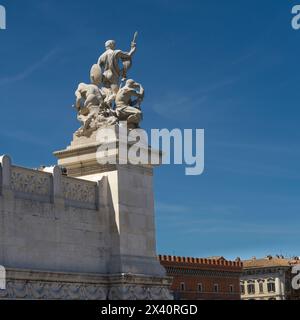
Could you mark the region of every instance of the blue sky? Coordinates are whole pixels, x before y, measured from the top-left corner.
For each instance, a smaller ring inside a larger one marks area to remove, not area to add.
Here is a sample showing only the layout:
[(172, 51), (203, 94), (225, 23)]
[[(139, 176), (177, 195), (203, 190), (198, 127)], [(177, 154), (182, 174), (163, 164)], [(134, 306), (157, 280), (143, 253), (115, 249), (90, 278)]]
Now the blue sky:
[(205, 173), (197, 177), (184, 176), (184, 166), (166, 166), (156, 169), (155, 186), (158, 253), (199, 257), (221, 255), (229, 258), (259, 256), (270, 254), (300, 255), (300, 148), (299, 116), (300, 86), (299, 58), (300, 54), (300, 32), (291, 28), (291, 8), (300, 1), (279, 0), (175, 1), (160, 0), (142, 1), (105, 1), (97, 0), (76, 1), (0, 0), (7, 10), (7, 30), (0, 32), (0, 90), (2, 117), (0, 132), (0, 154), (10, 154), (15, 164), (31, 167), (55, 163), (52, 152), (66, 147), (78, 125), (75, 114), (71, 106), (74, 102), (74, 90), (79, 82), (88, 81), (90, 67), (102, 52), (104, 40), (115, 39), (119, 48), (128, 50), (134, 31), (139, 30), (138, 49), (129, 75), (144, 85), (146, 92), (143, 128), (205, 128)]

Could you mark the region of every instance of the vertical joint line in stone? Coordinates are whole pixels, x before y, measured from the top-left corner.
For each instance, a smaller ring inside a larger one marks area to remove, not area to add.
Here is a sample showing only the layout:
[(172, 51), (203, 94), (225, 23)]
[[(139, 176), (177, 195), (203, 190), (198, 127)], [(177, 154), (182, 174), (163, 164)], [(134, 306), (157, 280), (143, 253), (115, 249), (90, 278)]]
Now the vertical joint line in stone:
[(101, 186), (98, 180), (95, 188), (95, 209), (98, 210), (100, 209), (100, 190)]

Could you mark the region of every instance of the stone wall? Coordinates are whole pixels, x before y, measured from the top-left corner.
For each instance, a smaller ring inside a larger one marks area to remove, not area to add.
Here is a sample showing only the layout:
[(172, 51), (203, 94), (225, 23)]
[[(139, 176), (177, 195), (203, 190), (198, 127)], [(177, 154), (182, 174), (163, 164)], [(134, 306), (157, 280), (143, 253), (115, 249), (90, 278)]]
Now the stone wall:
[[(170, 280), (156, 258), (153, 197), (152, 182), (152, 171), (146, 176), (145, 170), (132, 166), (130, 176), (127, 167), (108, 169), (105, 173), (79, 179), (63, 175), (60, 167), (56, 166), (50, 169), (50, 173), (42, 171), (13, 166), (9, 157), (3, 155), (0, 159), (0, 262), (7, 270), (7, 289), (0, 292), (0, 299), (144, 299), (172, 299), (169, 292)], [(130, 189), (137, 191), (130, 193)]]
[(92, 182), (63, 176), (59, 167), (54, 167), (52, 173), (12, 166), (8, 157), (1, 157), (0, 191), (0, 263), (6, 267), (28, 269), (74, 272), (106, 273), (109, 253), (109, 245), (107, 227), (107, 210), (101, 204), (101, 183)]

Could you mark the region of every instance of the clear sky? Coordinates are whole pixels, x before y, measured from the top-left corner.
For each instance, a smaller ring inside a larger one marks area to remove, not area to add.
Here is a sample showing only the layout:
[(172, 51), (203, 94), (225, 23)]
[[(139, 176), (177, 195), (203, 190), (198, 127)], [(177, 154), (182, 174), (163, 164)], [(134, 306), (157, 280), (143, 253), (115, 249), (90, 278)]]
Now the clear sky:
[(128, 50), (134, 31), (139, 30), (138, 49), (129, 76), (143, 84), (146, 90), (143, 128), (205, 128), (205, 173), (197, 177), (186, 177), (182, 166), (166, 166), (156, 169), (155, 186), (158, 253), (188, 256), (203, 256), (222, 255), (229, 258), (260, 256), (271, 254), (300, 255), (300, 133), (299, 129), (300, 73), (300, 32), (291, 28), (291, 8), (300, 1), (280, 0), (219, 0), (169, 1), (165, 0), (137, 1), (116, 1), (88, 0), (84, 1), (54, 0), (0, 0), (7, 10), (7, 31), (0, 30), (0, 95), (1, 107), (0, 154), (10, 154), (15, 164), (31, 167), (56, 163), (51, 152), (67, 147), (78, 125), (75, 113), (71, 106), (74, 102), (74, 90), (79, 82), (88, 82), (90, 66), (96, 62), (106, 40), (115, 39), (120, 49)]

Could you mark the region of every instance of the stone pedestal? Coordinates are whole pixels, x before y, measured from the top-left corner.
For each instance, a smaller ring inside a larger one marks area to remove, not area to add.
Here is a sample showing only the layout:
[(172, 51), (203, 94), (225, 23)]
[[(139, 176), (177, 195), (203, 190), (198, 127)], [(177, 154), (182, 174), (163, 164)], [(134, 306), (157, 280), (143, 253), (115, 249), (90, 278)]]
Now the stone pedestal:
[[(164, 296), (171, 280), (165, 277), (165, 270), (157, 260), (156, 251), (153, 182), (153, 166), (148, 164), (140, 165), (120, 164), (120, 155), (119, 147), (122, 142), (119, 136), (118, 129), (113, 126), (114, 132), (105, 143), (111, 147), (107, 153), (97, 154), (97, 150), (101, 144), (97, 139), (97, 132), (89, 138), (75, 136), (71, 145), (64, 150), (55, 152), (59, 165), (66, 168), (69, 176), (96, 182), (104, 179), (107, 183), (102, 192), (101, 205), (106, 207), (108, 211), (108, 234), (110, 245), (110, 258), (108, 262), (108, 274), (121, 275), (123, 280), (114, 282), (115, 292), (126, 292), (124, 285), (124, 277), (130, 282), (139, 283), (140, 279), (147, 280), (149, 290), (151, 286), (151, 282), (155, 283), (159, 281), (164, 289)], [(104, 161), (116, 156), (118, 160), (116, 164), (104, 164)], [(148, 153), (151, 149), (145, 144), (144, 151)]]
[(16, 269), (6, 269), (6, 290), (0, 290), (0, 300), (13, 299), (29, 299), (40, 300), (44, 299), (51, 300), (168, 300), (172, 298), (168, 289), (170, 281), (168, 278), (160, 277), (151, 277), (145, 276), (124, 274), (112, 275), (81, 273), (51, 272)]

